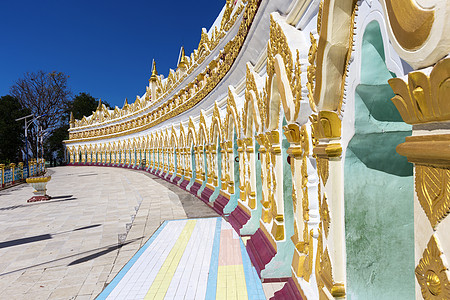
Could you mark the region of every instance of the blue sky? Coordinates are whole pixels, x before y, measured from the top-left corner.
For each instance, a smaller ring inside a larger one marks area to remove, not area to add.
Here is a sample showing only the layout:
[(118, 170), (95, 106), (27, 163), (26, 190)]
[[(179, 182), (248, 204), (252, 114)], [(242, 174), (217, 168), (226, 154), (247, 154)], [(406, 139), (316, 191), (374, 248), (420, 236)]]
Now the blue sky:
[(169, 1), (137, 1), (133, 0), (123, 1), (48, 0), (6, 1), (1, 0), (0, 5), (1, 16), (0, 21), (0, 96), (8, 94), (10, 86), (26, 72), (42, 70), (63, 72), (70, 76), (69, 84), (73, 93), (86, 92), (121, 108), (126, 97), (130, 102), (134, 102), (136, 95), (143, 95), (150, 76), (152, 58), (156, 61), (158, 73), (167, 76), (170, 68), (176, 68), (180, 46), (185, 46), (187, 56), (198, 46), (202, 27), (209, 29), (225, 4), (225, 0)]

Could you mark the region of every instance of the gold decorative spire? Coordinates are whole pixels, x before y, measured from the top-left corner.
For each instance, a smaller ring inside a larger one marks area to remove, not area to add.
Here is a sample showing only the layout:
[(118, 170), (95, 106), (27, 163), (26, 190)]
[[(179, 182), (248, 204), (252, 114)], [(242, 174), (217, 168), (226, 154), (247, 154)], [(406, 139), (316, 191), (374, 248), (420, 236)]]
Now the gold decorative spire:
[(210, 44), (209, 38), (207, 32), (208, 31), (204, 28), (202, 28), (201, 37), (198, 48), (199, 52), (202, 49), (203, 45), (207, 45), (209, 48), (209, 42)]
[(127, 108), (129, 105), (127, 99), (128, 98), (125, 98), (125, 102), (124, 103), (123, 108)]
[(100, 97), (98, 105), (97, 110), (101, 109), (102, 105), (102, 102)]
[(150, 81), (156, 81), (157, 79), (158, 74), (156, 68), (156, 64), (154, 60), (153, 59), (152, 68), (152, 74), (150, 78)]
[(72, 110), (70, 114), (70, 119), (69, 123), (73, 124), (74, 122), (75, 124), (75, 119), (74, 118)]
[(181, 53), (178, 65), (178, 68), (186, 68), (187, 66), (187, 60), (185, 56), (185, 53), (183, 45), (181, 48)]

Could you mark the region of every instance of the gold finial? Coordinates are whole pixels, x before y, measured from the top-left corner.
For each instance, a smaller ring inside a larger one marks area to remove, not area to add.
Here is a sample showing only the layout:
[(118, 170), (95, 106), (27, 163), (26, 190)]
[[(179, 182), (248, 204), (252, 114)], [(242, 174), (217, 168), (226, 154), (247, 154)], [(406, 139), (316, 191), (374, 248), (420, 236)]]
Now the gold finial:
[(202, 28), (201, 36), (201, 40), (200, 40), (198, 49), (200, 50), (203, 44), (205, 44), (209, 46), (209, 41), (210, 43), (207, 31), (205, 28)]
[(75, 119), (74, 118), (72, 110), (70, 114), (70, 119), (69, 123), (73, 124), (74, 122), (75, 124)]
[(150, 81), (156, 81), (157, 79), (158, 74), (156, 68), (156, 64), (154, 60), (153, 59), (152, 68), (152, 74), (150, 78)]
[(124, 103), (123, 108), (125, 108), (129, 106), (128, 103), (127, 98), (126, 98)]
[(99, 101), (97, 109), (101, 109), (102, 105), (101, 99), (99, 99)]
[(184, 47), (182, 45), (181, 49), (181, 53), (178, 65), (178, 68), (186, 68), (187, 66), (187, 59), (185, 55)]

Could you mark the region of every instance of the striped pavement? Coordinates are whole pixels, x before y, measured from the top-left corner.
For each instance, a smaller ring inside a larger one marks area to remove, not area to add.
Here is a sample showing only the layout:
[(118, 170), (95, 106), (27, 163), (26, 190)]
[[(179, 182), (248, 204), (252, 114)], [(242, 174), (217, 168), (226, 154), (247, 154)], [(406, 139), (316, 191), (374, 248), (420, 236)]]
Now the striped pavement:
[(96, 299), (238, 299), (266, 299), (264, 293), (260, 279), (251, 263), (242, 241), (239, 236), (227, 222), (221, 218), (204, 218), (197, 219), (165, 221), (161, 226), (124, 267)]

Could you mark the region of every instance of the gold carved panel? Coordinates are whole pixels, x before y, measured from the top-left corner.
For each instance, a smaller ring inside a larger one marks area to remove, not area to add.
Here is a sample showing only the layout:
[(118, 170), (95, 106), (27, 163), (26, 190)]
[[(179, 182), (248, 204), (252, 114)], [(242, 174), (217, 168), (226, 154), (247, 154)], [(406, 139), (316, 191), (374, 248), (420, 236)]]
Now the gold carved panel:
[(425, 300), (437, 300), (450, 299), (450, 282), (447, 273), (449, 269), (445, 266), (441, 256), (443, 252), (439, 249), (437, 238), (433, 235), (428, 243), (427, 248), (424, 250), (423, 255), (418, 264), (415, 270), (416, 277), (421, 289), (422, 295)]
[(422, 71), (409, 72), (407, 82), (400, 78), (393, 78), (388, 81), (395, 94), (392, 100), (406, 123), (415, 124), (439, 121), (445, 121), (450, 119), (450, 58), (446, 58), (436, 64), (429, 75)]
[(418, 199), (433, 228), (436, 228), (437, 224), (450, 213), (450, 169), (430, 166), (416, 165), (416, 171), (415, 182)]

